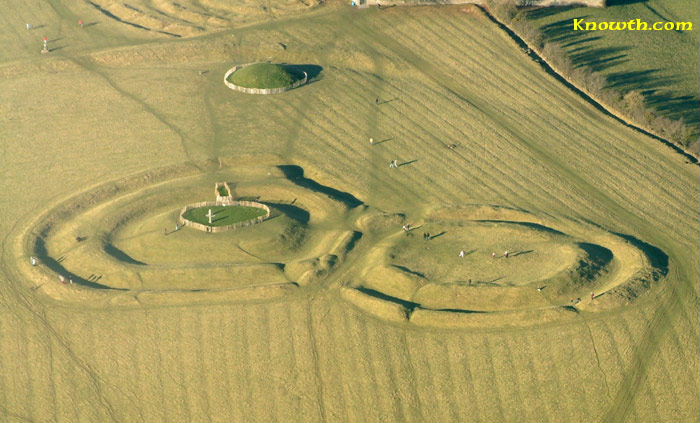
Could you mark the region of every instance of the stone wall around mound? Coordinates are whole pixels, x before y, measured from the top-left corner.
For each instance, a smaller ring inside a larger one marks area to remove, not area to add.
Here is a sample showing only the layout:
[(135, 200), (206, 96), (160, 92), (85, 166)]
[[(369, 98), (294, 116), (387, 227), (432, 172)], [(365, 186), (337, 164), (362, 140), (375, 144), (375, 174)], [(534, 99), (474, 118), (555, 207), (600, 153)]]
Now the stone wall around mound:
[(224, 84), (231, 89), (249, 94), (262, 94), (266, 95), (271, 94), (277, 94), (294, 89), (304, 84), (308, 81), (308, 76), (306, 72), (304, 72), (304, 78), (286, 87), (265, 89), (261, 88), (250, 88), (237, 85), (228, 81), (229, 76), (238, 70), (256, 63), (247, 63), (249, 64), (237, 65), (227, 71), (224, 76)]
[[(213, 202), (209, 201), (190, 204), (181, 209), (178, 219), (178, 225), (187, 226), (204, 232), (215, 233), (222, 232), (242, 227), (253, 225), (262, 222), (270, 216), (270, 208), (266, 205), (261, 203), (250, 201)], [(189, 210), (208, 206), (242, 206), (259, 208), (266, 211), (265, 215), (246, 221), (236, 223), (231, 225), (221, 226), (210, 226), (198, 223), (184, 218), (184, 214)]]

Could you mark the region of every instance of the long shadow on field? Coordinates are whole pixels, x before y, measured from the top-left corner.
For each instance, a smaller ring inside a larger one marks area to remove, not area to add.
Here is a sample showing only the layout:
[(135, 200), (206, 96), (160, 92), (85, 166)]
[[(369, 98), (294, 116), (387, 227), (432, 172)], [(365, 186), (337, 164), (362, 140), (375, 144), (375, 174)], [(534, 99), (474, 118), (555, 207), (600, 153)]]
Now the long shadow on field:
[(50, 256), (49, 256), (43, 239), (38, 237), (35, 243), (35, 254), (40, 259), (41, 263), (52, 271), (67, 279), (65, 280), (71, 279), (76, 284), (96, 289), (111, 290), (125, 291), (128, 289), (120, 288), (115, 288), (87, 280), (66, 270), (61, 264)]
[(364, 203), (351, 194), (346, 192), (340, 191), (330, 187), (322, 185), (310, 179), (304, 177), (304, 171), (302, 167), (295, 165), (280, 165), (278, 167), (290, 181), (297, 185), (310, 190), (321, 193), (326, 195), (334, 200), (341, 202), (352, 208), (362, 205)]
[(310, 216), (309, 212), (299, 207), (290, 204), (267, 202), (262, 202), (265, 204), (273, 208), (278, 210), (285, 215), (301, 223), (306, 224), (309, 222)]
[(137, 260), (133, 258), (121, 250), (110, 243), (106, 243), (104, 246), (104, 252), (109, 255), (118, 260), (129, 264), (142, 265), (146, 265), (146, 263)]
[(393, 264), (391, 264), (391, 266), (400, 270), (406, 273), (423, 278), (426, 278), (425, 274), (424, 274), (420, 272), (414, 271), (404, 266)]
[[(665, 70), (658, 68), (645, 69), (640, 66), (641, 70), (612, 72), (605, 75), (604, 88), (611, 88), (621, 93), (637, 90), (644, 95), (647, 105), (658, 112), (660, 116), (676, 120), (681, 119), (694, 128), (697, 134), (700, 130), (700, 98), (692, 93), (678, 92), (674, 90), (679, 78), (675, 76), (666, 76), (661, 73)], [(595, 35), (596, 31), (573, 31), (573, 19), (567, 18), (562, 20), (545, 25), (540, 28), (543, 36), (542, 43), (555, 42), (562, 46), (576, 68), (587, 68), (597, 72), (613, 68), (630, 60), (623, 53), (634, 46), (592, 47), (603, 37)], [(540, 10), (527, 11), (527, 17), (534, 20), (551, 15)], [(636, 3), (640, 1), (626, 1), (622, 0), (614, 3), (618, 5)], [(575, 18), (588, 21), (589, 16), (582, 15)], [(662, 19), (660, 14), (653, 8), (647, 8)]]
[(179, 38), (181, 37), (181, 35), (164, 31), (158, 30), (153, 29), (136, 23), (125, 20), (115, 15), (108, 10), (103, 8), (98, 4), (92, 1), (88, 0), (86, 1), (104, 15), (121, 23), (140, 29), (160, 33), (174, 37)]
[(360, 286), (360, 287), (355, 288), (359, 291), (370, 296), (386, 301), (402, 305), (404, 307), (408, 310), (409, 314), (416, 308), (420, 307), (419, 303), (408, 301), (392, 296), (386, 294), (376, 290)]
[(648, 257), (652, 266), (659, 274), (662, 277), (666, 276), (668, 272), (669, 257), (665, 252), (657, 247), (647, 243), (631, 235), (624, 234), (620, 233), (612, 232), (614, 234), (621, 237), (629, 242), (637, 248), (643, 251)]
[(649, 0), (607, 0), (606, 6), (608, 7), (617, 6), (623, 6), (638, 3), (645, 3)]

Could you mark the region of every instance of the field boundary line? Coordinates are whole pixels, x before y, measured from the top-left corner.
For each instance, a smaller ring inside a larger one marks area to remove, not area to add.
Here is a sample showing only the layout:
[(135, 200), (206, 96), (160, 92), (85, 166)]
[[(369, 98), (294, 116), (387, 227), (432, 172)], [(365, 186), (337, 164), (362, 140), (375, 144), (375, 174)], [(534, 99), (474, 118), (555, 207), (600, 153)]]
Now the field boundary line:
[(581, 97), (590, 104), (607, 115), (613, 118), (627, 127), (646, 135), (660, 142), (688, 160), (693, 164), (700, 165), (698, 158), (693, 154), (680, 146), (660, 136), (652, 129), (637, 123), (621, 112), (587, 90), (581, 85), (566, 77), (547, 57), (543, 55), (542, 50), (529, 42), (518, 34), (511, 26), (499, 19), (486, 8), (478, 5), (488, 18), (504, 31), (511, 38), (519, 45), (527, 47), (530, 51), (525, 53), (538, 63), (545, 71), (553, 76)]

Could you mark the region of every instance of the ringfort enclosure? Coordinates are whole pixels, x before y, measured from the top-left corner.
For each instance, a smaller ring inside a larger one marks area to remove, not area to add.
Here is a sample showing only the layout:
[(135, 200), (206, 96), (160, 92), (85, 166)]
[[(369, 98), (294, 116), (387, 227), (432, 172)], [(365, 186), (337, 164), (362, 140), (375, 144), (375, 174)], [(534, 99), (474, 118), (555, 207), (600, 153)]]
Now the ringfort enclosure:
[(667, 46), (684, 58), (678, 67), (648, 68), (656, 34), (573, 36), (562, 22), (587, 15), (620, 17), (649, 8), (667, 20), (700, 22), (692, 1), (665, 7), (660, 0), (595, 2), (592, 8), (542, 2), (458, 4), (310, 1), (291, 2), (134, 0), (30, 1), (3, 3), (0, 60), (0, 420), (9, 422), (200, 421), (469, 422), (473, 421), (680, 422), (700, 420), (699, 217), (700, 173), (692, 142), (679, 143), (656, 125), (660, 118), (640, 120), (587, 83), (598, 77), (622, 99), (635, 98), (691, 135), (697, 126), (698, 31), (678, 32)]

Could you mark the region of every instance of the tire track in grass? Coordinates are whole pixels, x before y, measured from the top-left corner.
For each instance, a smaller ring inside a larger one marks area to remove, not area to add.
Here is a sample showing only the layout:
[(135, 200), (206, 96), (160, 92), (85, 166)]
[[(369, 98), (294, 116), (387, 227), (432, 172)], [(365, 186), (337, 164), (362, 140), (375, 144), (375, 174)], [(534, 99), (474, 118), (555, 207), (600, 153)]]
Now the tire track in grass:
[(319, 322), (318, 329), (318, 334), (323, 341), (322, 346), (324, 352), (324, 356), (321, 360), (321, 371), (322, 377), (325, 377), (326, 382), (324, 386), (327, 388), (325, 392), (331, 406), (327, 409), (328, 415), (330, 420), (345, 422), (350, 421), (348, 414), (349, 405), (347, 401), (346, 391), (348, 381), (343, 372), (343, 366), (336, 366), (337, 360), (342, 360), (341, 355), (339, 355), (336, 334), (337, 334), (336, 328), (331, 326), (328, 316), (334, 312), (328, 309), (324, 311), (319, 307), (329, 307), (328, 303), (324, 302), (323, 306), (318, 305), (319, 309), (315, 312)]
[(357, 345), (365, 344), (366, 337), (363, 337), (359, 330), (360, 323), (357, 322), (361, 318), (353, 311), (349, 310), (349, 305), (344, 304), (339, 306), (343, 316), (343, 333), (347, 334), (347, 339), (352, 341), (348, 349), (348, 356), (352, 358), (348, 360), (354, 364), (354, 373), (357, 377), (358, 384), (356, 388), (360, 391), (355, 403), (363, 405), (357, 407), (358, 418), (356, 421), (362, 422), (379, 421), (379, 416), (377, 413), (380, 407), (377, 397), (370, 391), (372, 387), (376, 386), (373, 373), (368, 370), (368, 362), (367, 355), (362, 353), (362, 349)]
[(443, 360), (438, 361), (443, 370), (442, 372), (445, 376), (445, 381), (444, 385), (446, 389), (445, 393), (451, 414), (454, 422), (459, 422), (464, 420), (463, 416), (460, 412), (460, 397), (458, 394), (456, 379), (461, 376), (454, 372), (453, 371), (454, 367), (449, 358), (449, 350), (448, 345), (453, 342), (455, 342), (454, 335), (450, 334), (450, 338), (440, 343), (438, 351), (440, 351), (439, 357)]
[(396, 366), (395, 354), (391, 354), (395, 349), (402, 347), (395, 335), (396, 329), (388, 325), (381, 326), (377, 325), (374, 328), (374, 340), (373, 344), (378, 347), (375, 355), (381, 357), (381, 366), (385, 372), (388, 390), (387, 394), (391, 395), (392, 409), (392, 421), (411, 421), (405, 409), (411, 407), (404, 402), (406, 399), (403, 394), (406, 384), (412, 382), (402, 377)]
[(510, 348), (511, 337), (507, 338), (503, 337), (495, 342), (491, 348), (493, 352), (493, 357), (498, 357), (498, 366), (494, 363), (494, 367), (498, 372), (497, 380), (503, 380), (507, 382), (507, 390), (504, 397), (508, 398), (510, 406), (509, 411), (513, 412), (512, 420), (521, 419), (524, 421), (534, 421), (533, 416), (528, 415), (531, 409), (525, 405), (530, 403), (527, 399), (526, 394), (527, 390), (522, 387), (519, 379), (521, 369), (516, 367), (515, 361), (515, 357)]
[[(191, 368), (198, 376), (196, 383), (189, 383), (188, 386), (195, 385), (200, 388), (195, 391), (200, 399), (203, 416), (198, 418), (200, 420), (207, 420), (212, 421), (214, 416), (211, 411), (212, 407), (210, 401), (210, 396), (220, 397), (221, 392), (218, 386), (208, 382), (213, 370), (204, 362), (204, 357), (212, 355), (210, 349), (206, 348), (211, 340), (210, 336), (205, 338), (201, 335), (204, 333), (210, 334), (212, 331), (204, 331), (205, 327), (203, 323), (203, 312), (197, 311), (193, 311), (192, 326), (191, 331), (195, 333), (195, 343), (197, 346), (194, 357), (192, 357), (194, 362)], [(207, 395), (213, 392), (217, 393), (214, 395)]]
[[(451, 164), (453, 166), (449, 169), (445, 167), (446, 171), (451, 169), (455, 171), (464, 169), (464, 167), (459, 165), (453, 157), (444, 155), (439, 152), (445, 152), (443, 143), (433, 143), (440, 146), (437, 148), (426, 148), (421, 159), (440, 161), (445, 165)], [(431, 134), (428, 128), (418, 127), (413, 129), (408, 125), (404, 125), (398, 128), (397, 133), (391, 133), (397, 138), (413, 139), (418, 140), (429, 138), (436, 140)], [(454, 194), (458, 193), (451, 184), (446, 185), (442, 184), (439, 190), (432, 189), (431, 191), (444, 191)], [(473, 177), (483, 185), (489, 187), (496, 196), (503, 197), (501, 194), (497, 194), (490, 186), (477, 176), (478, 173), (472, 173)], [(426, 127), (426, 123), (431, 123), (426, 115), (419, 115), (421, 123)], [(395, 121), (401, 121), (408, 122), (412, 120), (407, 116), (401, 115), (401, 119), (396, 118)], [(422, 178), (425, 178), (424, 172), (421, 172)], [(438, 184), (442, 181), (433, 181)], [(420, 180), (414, 179), (415, 183)], [(421, 131), (420, 134), (414, 131)], [(409, 94), (404, 93), (404, 97)]]
[[(422, 139), (425, 135), (417, 135), (414, 133), (407, 135), (403, 132), (397, 132), (395, 136), (397, 137), (401, 137), (418, 139)], [(444, 184), (440, 186), (441, 191), (450, 192), (450, 191), (455, 192), (452, 184), (444, 185)], [(429, 148), (427, 149), (428, 153), (433, 152), (443, 151), (444, 144), (443, 146), (441, 143), (439, 149)], [(429, 154), (423, 156), (423, 160), (427, 157), (429, 159), (435, 157), (437, 161), (438, 154)], [(428, 119), (421, 115), (421, 121), (425, 123)], [(427, 175), (422, 174), (416, 178), (424, 179)], [(442, 181), (438, 179), (439, 180), (433, 180), (432, 183), (433, 185)], [(401, 129), (408, 130), (408, 125), (406, 125)], [(422, 181), (418, 179), (414, 179), (415, 183)], [(410, 121), (408, 117), (403, 118)], [(454, 162), (456, 167), (456, 162), (453, 160), (452, 162)], [(487, 184), (483, 184), (484, 186), (488, 186)], [(421, 127), (416, 129), (422, 129)], [(447, 164), (446, 162), (443, 163)]]
[(293, 322), (292, 339), (296, 356), (296, 363), (298, 363), (295, 375), (297, 382), (301, 376), (310, 375), (308, 378), (305, 377), (300, 381), (304, 384), (299, 393), (301, 404), (309, 421), (323, 421), (318, 405), (319, 404), (318, 383), (315, 372), (316, 364), (313, 360), (311, 337), (308, 331), (307, 315), (308, 305), (308, 300), (304, 299), (295, 304), (294, 312), (289, 309), (290, 322)]
[(603, 421), (623, 421), (629, 413), (637, 393), (637, 389), (645, 379), (648, 372), (648, 366), (654, 355), (658, 350), (665, 333), (671, 324), (673, 317), (671, 311), (683, 306), (680, 296), (688, 291), (687, 283), (693, 279), (686, 277), (685, 271), (677, 267), (670, 270), (676, 280), (684, 285), (670, 285), (668, 291), (659, 302), (659, 306), (655, 309), (654, 314), (641, 340), (637, 343), (632, 362), (610, 407), (602, 417)]
[(547, 421), (554, 421), (558, 419), (564, 421), (577, 421), (571, 411), (574, 407), (570, 401), (564, 402), (565, 396), (560, 395), (564, 390), (560, 382), (562, 378), (561, 373), (554, 360), (543, 354), (538, 354), (536, 346), (540, 348), (547, 343), (545, 342), (532, 340), (536, 337), (547, 338), (543, 335), (538, 333), (533, 333), (532, 336), (523, 337), (521, 343), (524, 349), (524, 353), (531, 359), (531, 371), (535, 376), (537, 382), (545, 391), (540, 398), (548, 398), (549, 400), (543, 402), (547, 410)]
[(377, 323), (363, 316), (358, 316), (356, 320), (358, 323), (358, 335), (356, 339), (364, 340), (361, 344), (361, 352), (360, 356), (365, 358), (367, 372), (370, 376), (370, 381), (369, 385), (372, 390), (371, 394), (376, 398), (376, 413), (380, 420), (393, 421), (397, 421), (390, 411), (393, 409), (394, 405), (386, 393), (387, 386), (382, 384), (381, 378), (376, 368), (381, 365), (375, 358), (372, 346), (372, 337), (371, 332), (373, 329), (369, 326)]
[[(327, 132), (327, 137), (320, 136), (318, 142), (323, 142), (324, 149), (323, 150), (326, 154), (329, 151), (336, 151), (340, 158), (333, 158), (333, 156), (327, 156), (331, 162), (350, 163), (354, 162), (354, 158), (352, 156), (353, 152), (346, 150), (342, 150), (334, 146), (335, 143), (331, 143), (324, 140), (330, 139), (333, 135), (333, 131), (320, 127), (318, 128)], [(410, 195), (417, 197), (419, 196), (419, 194), (409, 189), (408, 190)], [(343, 145), (341, 139), (335, 138), (337, 144)], [(379, 184), (382, 185), (387, 186), (386, 182), (385, 184)], [(331, 174), (331, 172), (327, 172)]]
[(218, 399), (217, 403), (212, 406), (214, 411), (212, 416), (221, 416), (222, 419), (227, 419), (233, 421), (241, 420), (242, 416), (236, 414), (236, 406), (239, 402), (236, 396), (238, 390), (232, 389), (230, 381), (238, 379), (232, 373), (231, 369), (235, 366), (235, 361), (230, 356), (229, 351), (236, 348), (236, 335), (229, 332), (227, 325), (236, 326), (241, 311), (229, 311), (228, 316), (225, 322), (217, 318), (211, 316), (207, 316), (211, 323), (207, 325), (208, 333), (213, 334), (212, 353), (214, 356), (214, 362), (221, 363), (221, 378), (211, 378), (210, 383), (216, 385), (220, 385), (222, 389), (222, 394)]
[(183, 152), (190, 162), (194, 166), (201, 170), (204, 170), (198, 164), (200, 157), (197, 157), (193, 146), (205, 147), (205, 145), (191, 138), (182, 130), (174, 124), (156, 109), (145, 101), (121, 87), (104, 71), (99, 69), (98, 65), (91, 63), (89, 59), (82, 57), (80, 58), (76, 57), (62, 56), (64, 57), (87, 71), (97, 76), (101, 79), (111, 88), (123, 97), (139, 105), (139, 107), (177, 135), (180, 140)]
[(480, 407), (477, 393), (474, 387), (475, 378), (469, 360), (472, 355), (472, 350), (467, 336), (462, 335), (446, 344), (450, 374), (458, 374), (461, 376), (460, 381), (463, 389), (460, 393), (464, 398), (468, 398), (473, 400), (463, 400), (457, 402), (461, 421), (486, 421), (487, 419)]
[[(332, 328), (333, 338), (332, 342), (336, 347), (336, 351), (339, 347), (344, 354), (336, 356), (338, 360), (347, 364), (344, 366), (339, 366), (338, 372), (342, 374), (338, 381), (345, 381), (343, 384), (343, 394), (350, 407), (346, 407), (347, 416), (345, 421), (365, 422), (370, 421), (364, 411), (364, 407), (359, 404), (366, 404), (358, 393), (364, 390), (364, 386), (360, 388), (361, 378), (359, 377), (360, 371), (357, 365), (360, 356), (355, 353), (355, 345), (357, 339), (351, 336), (348, 328), (347, 315), (343, 313), (342, 307), (334, 303), (331, 307), (332, 311), (329, 313), (330, 327)], [(346, 373), (343, 368), (347, 369)]]
[(314, 316), (313, 309), (313, 302), (316, 296), (312, 296), (307, 303), (307, 309), (305, 314), (307, 329), (310, 339), (311, 355), (314, 366), (314, 373), (316, 377), (317, 385), (317, 407), (321, 422), (328, 422), (324, 396), (326, 395), (326, 389), (324, 385), (324, 381), (322, 376), (319, 352), (318, 350), (319, 346), (318, 340), (316, 336), (316, 327), (313, 321)]
[[(182, 345), (186, 345), (181, 333), (192, 333), (186, 331), (183, 321), (190, 321), (190, 312), (183, 313), (177, 313), (175, 319), (168, 328), (161, 326), (161, 332), (167, 334), (167, 341), (160, 347), (165, 349), (167, 358), (171, 361), (166, 368), (166, 373), (169, 369), (169, 375), (174, 385), (175, 398), (179, 398), (178, 404), (180, 412), (178, 414), (187, 421), (194, 421), (193, 410), (192, 404), (194, 400), (188, 393), (188, 382), (186, 379), (186, 368), (184, 360), (183, 348), (178, 347)], [(164, 318), (159, 320), (165, 324)], [(183, 317), (187, 315), (187, 320)]]
[[(130, 386), (130, 390), (133, 396), (140, 399), (140, 402), (133, 402), (141, 421), (153, 421), (157, 419), (164, 420), (164, 416), (157, 417), (149, 413), (152, 403), (146, 403), (145, 399), (149, 398), (144, 388), (144, 383), (143, 376), (146, 372), (144, 370), (144, 365), (145, 361), (142, 353), (141, 342), (137, 341), (126, 344), (126, 355), (131, 361), (129, 376), (131, 382)], [(136, 312), (142, 315), (141, 322), (147, 317), (146, 312)], [(134, 331), (135, 339), (139, 339), (139, 335), (143, 331)], [(158, 404), (164, 404), (160, 400)], [(141, 324), (139, 329), (144, 328)]]
[(555, 419), (548, 401), (538, 401), (538, 399), (545, 398), (550, 398), (545, 395), (544, 390), (550, 379), (545, 382), (539, 377), (540, 374), (535, 367), (536, 354), (532, 354), (528, 349), (528, 345), (527, 338), (533, 336), (529, 333), (525, 333), (524, 335), (514, 339), (510, 339), (504, 343), (507, 353), (512, 359), (512, 364), (516, 371), (518, 382), (518, 386), (522, 387), (521, 391), (526, 395), (526, 400), (521, 403), (526, 405), (522, 408), (530, 414), (529, 421), (541, 420), (548, 421), (554, 421)]
[(438, 358), (430, 352), (434, 351), (435, 343), (430, 334), (423, 332), (416, 335), (417, 339), (409, 344), (410, 354), (415, 361), (412, 365), (416, 371), (416, 385), (419, 392), (422, 413), (425, 417), (427, 421), (453, 421), (454, 415), (454, 411), (451, 406), (446, 407), (440, 395), (441, 384), (435, 382), (435, 377), (440, 377), (446, 375), (437, 375), (430, 361)]
[(397, 343), (400, 347), (400, 351), (398, 352), (399, 360), (404, 370), (404, 380), (403, 385), (407, 388), (406, 396), (407, 406), (409, 406), (410, 416), (409, 421), (419, 422), (426, 421), (420, 406), (420, 396), (414, 382), (416, 378), (416, 371), (413, 363), (409, 345), (409, 340), (405, 330), (397, 331), (398, 340)]
[(489, 336), (483, 338), (481, 345), (484, 347), (479, 349), (485, 352), (485, 370), (490, 374), (486, 379), (493, 382), (488, 385), (494, 390), (495, 395), (489, 396), (490, 399), (495, 402), (496, 406), (497, 417), (493, 421), (504, 421), (510, 418), (511, 420), (513, 419), (506, 414), (506, 408), (502, 400), (503, 396), (502, 388), (499, 387), (500, 383), (495, 368), (493, 360), (493, 350), (490, 346)]
[[(271, 337), (270, 309), (273, 305), (262, 305), (254, 309), (259, 319), (254, 326), (257, 333), (261, 335), (255, 339), (258, 343), (255, 347), (257, 358), (250, 363), (262, 363), (262, 371), (258, 373), (256, 379), (260, 384), (259, 391), (261, 398), (268, 388), (278, 383), (275, 377), (276, 373), (277, 361), (273, 361), (271, 355)], [(275, 400), (265, 406), (263, 416), (261, 421), (279, 421), (279, 415), (277, 403), (279, 395), (272, 390)]]
[(249, 415), (241, 404), (250, 404), (250, 389), (240, 389), (240, 387), (248, 385), (248, 380), (245, 373), (246, 353), (247, 343), (245, 339), (245, 326), (246, 307), (237, 310), (231, 313), (230, 326), (230, 333), (227, 327), (222, 328), (220, 336), (220, 347), (224, 353), (224, 357), (228, 365), (226, 374), (229, 375), (229, 390), (230, 394), (227, 398), (228, 412), (227, 414), (231, 420), (240, 421), (244, 420), (244, 416)]

